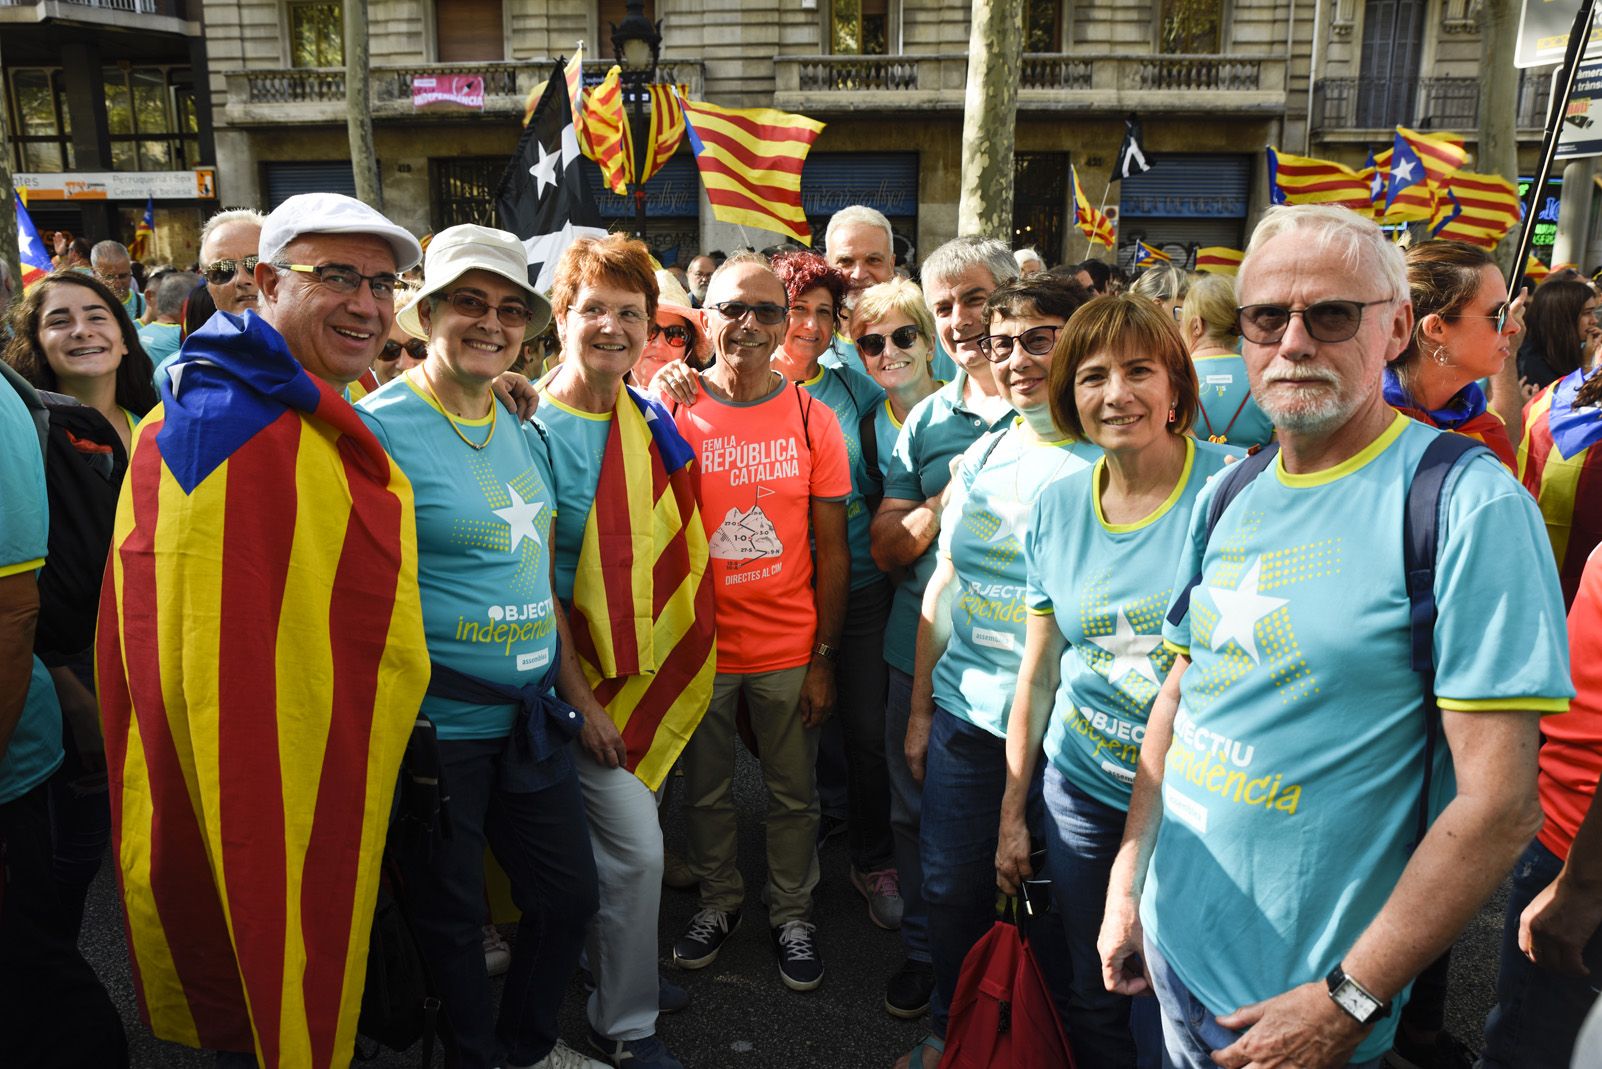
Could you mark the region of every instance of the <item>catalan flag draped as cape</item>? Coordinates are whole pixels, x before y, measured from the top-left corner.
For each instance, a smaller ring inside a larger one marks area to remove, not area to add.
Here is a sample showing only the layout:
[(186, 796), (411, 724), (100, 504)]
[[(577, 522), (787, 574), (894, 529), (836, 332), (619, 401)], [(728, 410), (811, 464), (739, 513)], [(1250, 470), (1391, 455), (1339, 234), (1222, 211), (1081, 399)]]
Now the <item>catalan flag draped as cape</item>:
[(1525, 436), (1519, 448), (1519, 474), (1524, 485), (1537, 498), (1557, 562), (1566, 605), (1572, 603), (1588, 556), (1602, 540), (1602, 449), (1592, 453), (1602, 439), (1602, 408), (1577, 408), (1573, 402), (1586, 373), (1579, 369), (1545, 388), (1528, 403), (1525, 410)]
[(1486, 445), (1511, 472), (1517, 473), (1517, 458), (1505, 424), (1495, 413), (1489, 411), (1486, 396), (1477, 382), (1471, 382), (1454, 396), (1440, 409), (1426, 409), (1412, 398), (1393, 369), (1388, 367), (1383, 370), (1383, 395), (1388, 404), (1410, 418), (1428, 425), (1469, 437)]
[(121, 493), (101, 603), (96, 656), (111, 794), (114, 849), (140, 1009), (157, 1037), (201, 1048), (255, 1051), (265, 1069), (346, 1067), (351, 1061), (386, 828), (403, 751), (430, 675), (417, 582), (411, 486), (339, 393), (306, 373), (271, 326), (248, 311), (242, 320), (223, 312), (189, 338), (155, 409), (141, 422)]
[(577, 564), (571, 620), (575, 651), (598, 700), (610, 713), (628, 749), (628, 768), (653, 790), (659, 787), (706, 711), (715, 673), (713, 585), (707, 570), (709, 553), (689, 466), (694, 454), (662, 406), (626, 386), (620, 392), (603, 458), (594, 504), (587, 520)]

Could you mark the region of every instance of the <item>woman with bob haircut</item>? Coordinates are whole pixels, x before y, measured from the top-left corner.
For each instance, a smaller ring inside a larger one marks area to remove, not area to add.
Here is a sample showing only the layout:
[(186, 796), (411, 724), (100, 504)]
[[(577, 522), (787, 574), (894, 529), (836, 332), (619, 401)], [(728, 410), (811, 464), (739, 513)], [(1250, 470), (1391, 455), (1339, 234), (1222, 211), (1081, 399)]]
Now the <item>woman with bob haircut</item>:
[(1046, 866), (1067, 936), (1074, 991), (1067, 1023), (1083, 1065), (1160, 1065), (1163, 1038), (1155, 1004), (1106, 991), (1096, 950), (1109, 877), (1122, 838), (1146, 717), (1176, 656), (1161, 644), (1161, 628), (1196, 495), (1241, 451), (1189, 435), (1198, 407), (1197, 376), (1176, 326), (1150, 299), (1126, 295), (1098, 298), (1076, 313), (1058, 341), (1049, 383), (1050, 405), (1059, 426), (1102, 449), (1091, 468), (1042, 488), (1024, 540), (1028, 616), (1022, 659), (1007, 728), (1007, 782), (1002, 804), (996, 861), (998, 886), (1012, 894), (1032, 872), (1026, 805), (1042, 751), (1047, 759), (1044, 775)]

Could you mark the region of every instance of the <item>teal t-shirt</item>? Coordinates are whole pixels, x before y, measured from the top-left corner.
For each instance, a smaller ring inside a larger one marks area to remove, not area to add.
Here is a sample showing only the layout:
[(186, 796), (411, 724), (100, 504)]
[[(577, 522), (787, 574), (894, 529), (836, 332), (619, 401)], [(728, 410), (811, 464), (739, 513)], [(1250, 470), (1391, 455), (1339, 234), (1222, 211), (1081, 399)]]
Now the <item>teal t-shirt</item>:
[(1200, 408), (1191, 432), (1205, 441), (1220, 436), (1226, 444), (1243, 448), (1265, 445), (1273, 435), (1273, 424), (1251, 396), (1243, 357), (1233, 354), (1195, 358), (1194, 365), (1198, 380)]
[(934, 699), (941, 708), (997, 736), (1004, 736), (1023, 650), (1026, 625), (1025, 593), (1027, 577), (1024, 548), (1032, 505), (1049, 485), (1087, 469), (1101, 452), (1089, 442), (1040, 443), (1027, 436), (1020, 416), (1013, 425), (980, 438), (965, 452), (954, 477), (956, 483), (942, 516), (937, 551), (951, 560), (956, 572), (949, 643), (932, 674)]
[(847, 502), (847, 535), (851, 558), (851, 588), (855, 590), (881, 582), (884, 576), (872, 559), (869, 532), (872, 519), (866, 497), (881, 495), (882, 475), (878, 470), (870, 470), (862, 447), (861, 432), (863, 418), (883, 406), (885, 392), (865, 374), (850, 368), (822, 366), (813, 378), (800, 383), (815, 399), (828, 407), (836, 416), (845, 440), (853, 490)]
[[(551, 463), (542, 427), (518, 424), (495, 402), (485, 420), (450, 422), (407, 373), (362, 399), (356, 409), (412, 483), (417, 527), (419, 584), (430, 659), (490, 682), (521, 687), (541, 680), (558, 651), (549, 552), (555, 504)], [(515, 707), (473, 705), (428, 696), (421, 706), (444, 739), (497, 738), (509, 734), (515, 720)], [(481, 451), (463, 442), (457, 430), (472, 443), (489, 442)]]
[[(6, 459), (0, 466), (0, 577), (37, 573), (47, 555), (49, 519), (43, 460), (36, 427), (23, 402), (9, 383), (0, 380), (0, 456)], [(63, 759), (61, 711), (53, 683), (40, 659), (33, 655), (29, 685), (22, 712), (0, 764), (0, 805), (14, 800), (40, 785), (59, 767)]]
[[(1010, 424), (1012, 412), (990, 425), (962, 403), (967, 374), (959, 372), (951, 381), (910, 409), (891, 450), (879, 452), (884, 469), (884, 497), (922, 502), (944, 490), (952, 475), (952, 462), (986, 431)], [(933, 543), (905, 574), (895, 591), (885, 633), (885, 661), (908, 675), (913, 674), (916, 636), (924, 591), (935, 568), (937, 548)]]
[(611, 432), (612, 413), (596, 414), (573, 409), (556, 400), (547, 392), (541, 398), (539, 417), (549, 433), (557, 512), (554, 529), (556, 576), (555, 595), (564, 602), (572, 601), (577, 565), (585, 528), (593, 505), (606, 446)]
[(1044, 753), (1071, 783), (1099, 802), (1126, 811), (1151, 705), (1176, 656), (1162, 644), (1162, 622), (1172, 597), (1172, 573), (1186, 539), (1191, 508), (1199, 491), (1239, 450), (1185, 437), (1187, 459), (1172, 493), (1156, 510), (1137, 523), (1108, 524), (1100, 502), (1105, 460), (1044, 489), (1034, 507), (1025, 541), (1028, 612), (1051, 617), (1068, 643), (1060, 660), (1060, 682), (1044, 742)]
[(155, 322), (142, 327), (138, 332), (138, 338), (141, 346), (159, 371), (163, 370), (175, 359), (180, 347), (182, 330), (179, 324)]
[[(1277, 458), (1228, 508), (1204, 548), (1205, 510), (1217, 483), (1198, 498), (1175, 574), (1176, 590), (1201, 573), (1182, 624), (1165, 626), (1165, 639), (1190, 655), (1163, 777), (1163, 815), (1141, 905), (1145, 930), (1203, 1005), (1224, 1013), (1326, 976), (1375, 917), (1407, 864), (1421, 786), (1424, 731), (1420, 677), (1412, 671), (1401, 547), (1405, 490), (1422, 450), (1440, 432), (1397, 414), (1386, 432), (1352, 458), (1323, 473), (1288, 475)], [(1572, 694), (1563, 602), (1540, 514), (1532, 498), (1492, 455), (1460, 463), (1446, 487), (1436, 575), (1435, 685), (1442, 710), (1564, 710)], [(1351, 1058), (1376, 1059), (1392, 1044), (1396, 1013), (1380, 1022)], [(1437, 746), (1437, 808), (1453, 791), (1448, 746)]]

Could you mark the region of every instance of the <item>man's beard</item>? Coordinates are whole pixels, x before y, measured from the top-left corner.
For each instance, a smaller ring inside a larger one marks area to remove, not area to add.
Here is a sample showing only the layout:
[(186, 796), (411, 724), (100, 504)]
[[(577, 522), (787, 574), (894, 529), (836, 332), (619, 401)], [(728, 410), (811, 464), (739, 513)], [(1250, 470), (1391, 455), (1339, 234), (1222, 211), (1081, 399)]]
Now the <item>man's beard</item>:
[(1346, 390), (1339, 376), (1333, 372), (1320, 369), (1289, 375), (1275, 375), (1275, 382), (1296, 381), (1325, 383), (1331, 388), (1318, 395), (1285, 402), (1270, 396), (1267, 389), (1257, 399), (1259, 406), (1277, 429), (1299, 433), (1317, 433), (1333, 429), (1346, 422), (1362, 403), (1362, 397)]

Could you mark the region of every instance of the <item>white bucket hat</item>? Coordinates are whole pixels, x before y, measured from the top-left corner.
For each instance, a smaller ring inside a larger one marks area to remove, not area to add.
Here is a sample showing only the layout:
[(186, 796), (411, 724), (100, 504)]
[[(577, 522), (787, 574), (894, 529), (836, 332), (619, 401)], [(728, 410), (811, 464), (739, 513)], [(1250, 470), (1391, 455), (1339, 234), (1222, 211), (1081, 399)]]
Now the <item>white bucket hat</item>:
[(525, 339), (537, 336), (545, 330), (551, 321), (551, 307), (548, 300), (530, 285), (524, 246), (516, 236), (506, 231), (463, 223), (441, 231), (430, 241), (424, 260), (424, 277), (420, 290), (396, 314), (396, 321), (408, 334), (425, 340), (428, 336), (419, 316), (419, 306), (423, 301), (445, 289), (469, 271), (483, 270), (503, 278), (525, 291), (531, 314), (524, 335)]

